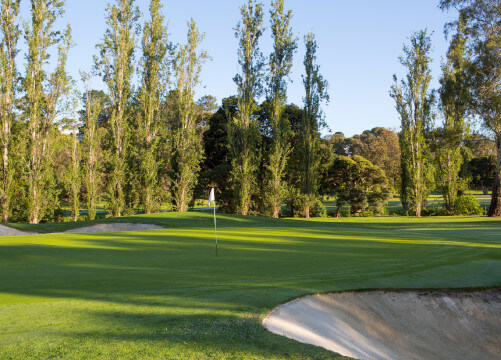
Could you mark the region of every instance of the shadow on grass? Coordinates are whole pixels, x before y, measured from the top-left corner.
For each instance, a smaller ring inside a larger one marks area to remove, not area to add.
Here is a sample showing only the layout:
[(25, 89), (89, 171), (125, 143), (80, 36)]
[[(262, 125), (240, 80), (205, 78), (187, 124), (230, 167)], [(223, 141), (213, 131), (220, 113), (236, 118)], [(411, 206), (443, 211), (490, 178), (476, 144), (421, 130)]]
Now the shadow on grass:
[[(176, 351), (186, 354), (193, 349), (193, 359), (201, 358), (200, 353), (231, 354), (223, 358), (266, 358), (325, 359), (335, 357), (330, 353), (267, 333), (260, 325), (261, 316), (275, 305), (309, 293), (351, 289), (391, 287), (450, 287), (499, 285), (501, 251), (491, 245), (500, 245), (501, 222), (477, 220), (398, 222), (388, 218), (385, 223), (318, 222), (285, 219), (279, 220), (248, 217), (219, 216), (220, 256), (215, 258), (211, 214), (134, 217), (135, 222), (163, 224), (167, 229), (139, 233), (69, 234), (0, 239), (0, 303), (15, 305), (38, 296), (43, 301), (67, 298), (75, 317), (86, 319), (71, 327), (51, 330), (57, 335), (101, 346), (104, 357), (127, 358), (132, 354), (150, 350), (167, 358), (176, 358)], [(57, 303), (51, 303), (50, 315), (59, 311)], [(127, 217), (123, 222), (133, 222)]]
[(93, 330), (72, 332), (61, 335), (73, 338), (83, 338), (90, 339), (97, 344), (127, 343), (127, 349), (124, 354), (114, 354), (120, 356), (125, 356), (139, 344), (146, 344), (149, 349), (167, 356), (179, 357), (179, 349), (197, 358), (216, 358), (220, 357), (227, 359), (254, 358), (271, 359), (348, 359), (320, 348), (304, 344), (279, 336), (270, 333), (261, 326), (261, 314), (248, 312), (232, 316), (219, 313), (209, 313), (193, 315), (177, 315), (161, 312), (141, 312), (99, 311), (86, 314), (89, 318), (101, 323), (105, 328), (99, 331)]
[[(436, 233), (428, 229), (417, 235), (399, 231), (392, 234), (377, 229), (356, 232), (348, 225), (349, 230), (344, 232), (321, 229), (277, 229), (257, 231), (237, 229), (221, 229), (219, 258), (214, 255), (214, 241), (210, 231), (178, 230), (165, 234), (165, 230), (140, 233), (87, 234), (65, 234), (49, 239), (37, 238), (37, 242), (19, 244), (15, 241), (0, 245), (0, 293), (59, 298), (102, 298), (106, 301), (132, 301), (129, 296), (121, 300), (113, 293), (127, 295), (146, 294), (196, 294), (208, 299), (221, 297), (231, 299), (231, 303), (246, 305), (259, 304), (270, 306), (281, 300), (281, 291), (285, 289), (286, 296), (318, 291), (374, 286), (371, 280), (399, 275), (410, 276), (416, 273), (443, 266), (454, 266), (480, 259), (485, 260), (500, 260), (501, 252), (492, 242), (462, 243), (458, 240), (438, 242)], [(264, 290), (275, 290), (279, 296), (263, 301), (247, 294)]]
[[(325, 219), (316, 218), (309, 221), (298, 219), (275, 219), (253, 216), (245, 216), (225, 214), (217, 214), (218, 227), (223, 227), (235, 228), (242, 227), (249, 228), (262, 227), (275, 228), (286, 228), (291, 227), (299, 229), (325, 227), (334, 229), (339, 228), (349, 228), (362, 229), (366, 228), (397, 229), (411, 226), (415, 228), (453, 228), (460, 222), (462, 227), (479, 228), (486, 226), (491, 227), (501, 228), (501, 220), (483, 217), (425, 217), (421, 218), (407, 217), (395, 217), (345, 218), (337, 219), (333, 218)], [(20, 230), (44, 233), (60, 232), (80, 227), (108, 223), (147, 223), (174, 229), (182, 228), (199, 229), (203, 228), (212, 229), (213, 214), (209, 211), (202, 211), (194, 213), (160, 213), (148, 215), (139, 215), (116, 218), (110, 218), (88, 221), (57, 223), (47, 223), (34, 225), (21, 223), (13, 223), (8, 225)]]

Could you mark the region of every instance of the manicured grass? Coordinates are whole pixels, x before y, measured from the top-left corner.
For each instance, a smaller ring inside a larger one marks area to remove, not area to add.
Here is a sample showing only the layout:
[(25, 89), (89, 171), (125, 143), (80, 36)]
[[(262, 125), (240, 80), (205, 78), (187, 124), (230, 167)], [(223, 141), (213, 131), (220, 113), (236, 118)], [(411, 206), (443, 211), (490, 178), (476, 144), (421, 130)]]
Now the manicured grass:
[[(72, 211), (71, 204), (65, 201), (61, 201), (61, 209), (63, 212), (63, 221), (72, 222)], [(208, 203), (207, 199), (199, 199), (194, 202), (193, 207), (190, 207), (189, 210), (193, 210), (204, 209), (208, 208)], [(106, 202), (103, 201), (96, 206), (96, 210), (99, 216), (107, 213)], [(87, 218), (88, 210), (85, 204), (81, 203), (79, 209), (79, 215), (83, 218)], [(172, 203), (164, 203), (161, 207), (162, 211), (172, 211), (173, 205)], [(137, 208), (136, 213), (140, 214), (144, 214), (144, 210), (138, 209)]]
[[(426, 208), (428, 210), (435, 210), (443, 208), (444, 204), (443, 195), (439, 192), (434, 192), (428, 196)], [(470, 195), (474, 195), (479, 202), (480, 206), (485, 209), (486, 214), (489, 208), (491, 200), (491, 195), (485, 195), (480, 191), (472, 190), (465, 192)], [(393, 195), (386, 205), (386, 209), (389, 211), (401, 211), (402, 207), (398, 193)], [(328, 212), (333, 212), (337, 210), (337, 205), (336, 200), (334, 196), (327, 196), (324, 205)], [(350, 206), (346, 205), (340, 209), (349, 212)]]
[[(44, 359), (49, 358), (76, 359), (333, 359), (335, 354), (268, 333), (260, 324), (262, 317), (277, 304), (308, 293), (375, 288), (455, 288), (501, 286), (501, 221), (480, 217), (431, 217), (419, 219), (398, 217), (297, 220), (218, 215), (219, 257), (215, 256), (212, 213), (183, 214), (169, 213), (123, 218), (119, 221), (161, 224), (167, 229), (144, 232), (96, 234), (52, 234), (0, 238), (0, 359)], [(78, 224), (41, 224), (38, 228), (44, 231), (61, 230)]]

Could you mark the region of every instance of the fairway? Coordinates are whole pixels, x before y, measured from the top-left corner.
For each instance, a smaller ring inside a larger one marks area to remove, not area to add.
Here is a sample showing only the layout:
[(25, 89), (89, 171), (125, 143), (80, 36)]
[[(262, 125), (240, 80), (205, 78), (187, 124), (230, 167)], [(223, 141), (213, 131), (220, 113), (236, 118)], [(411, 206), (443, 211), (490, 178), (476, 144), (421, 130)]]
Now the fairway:
[[(77, 234), (72, 233), (9, 237), (0, 237), (0, 359), (48, 358), (83, 359), (93, 358), (108, 359), (142, 358), (154, 359), (336, 359), (333, 353), (269, 333), (261, 325), (262, 318), (275, 306), (305, 294), (358, 289), (393, 288), (473, 288), (501, 286), (501, 221), (482, 217), (460, 218), (356, 218), (300, 220), (218, 215), (219, 257), (215, 256), (213, 220), (211, 212), (144, 215), (122, 218), (122, 222), (138, 222), (162, 225), (165, 229), (138, 232)], [(66, 230), (71, 224), (50, 224), (50, 231)]]

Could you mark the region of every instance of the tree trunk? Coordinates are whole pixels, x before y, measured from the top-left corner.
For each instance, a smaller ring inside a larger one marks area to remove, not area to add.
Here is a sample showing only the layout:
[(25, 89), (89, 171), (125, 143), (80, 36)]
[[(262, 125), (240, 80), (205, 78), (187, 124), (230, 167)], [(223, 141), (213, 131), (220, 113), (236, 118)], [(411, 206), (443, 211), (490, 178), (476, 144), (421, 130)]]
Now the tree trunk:
[(29, 199), (28, 202), (29, 206), (28, 213), (28, 219), (30, 224), (39, 224), (39, 206), (38, 183), (39, 185), (38, 177), (39, 177), (38, 173), (40, 170), (38, 167), (38, 163), (37, 150), (39, 146), (36, 132), (33, 127), (30, 131), (31, 133), (31, 142), (29, 151), (30, 153), (30, 159), (28, 160), (29, 172), (29, 178), (28, 195)]
[(497, 162), (496, 173), (494, 178), (494, 182), (492, 194), (490, 207), (489, 209), (488, 216), (493, 217), (501, 217), (501, 134), (498, 135), (496, 140), (497, 152)]
[(248, 211), (247, 200), (245, 200), (242, 205), (241, 214), (241, 215), (246, 216), (248, 215)]
[(151, 202), (150, 187), (148, 186), (146, 186), (145, 191), (145, 214), (150, 214), (151, 212)]
[(187, 190), (188, 185), (186, 185), (186, 179), (182, 178), (179, 181), (178, 190), (179, 192), (177, 196), (176, 203), (176, 211), (179, 212), (186, 212), (188, 209), (186, 198), (187, 198), (187, 194), (188, 188)]
[(422, 204), (423, 203), (419, 202), (416, 204), (416, 208), (415, 215), (417, 217), (421, 217), (422, 208)]
[(72, 206), (73, 220), (75, 223), (78, 219), (79, 213), (79, 200), (78, 193), (80, 188), (79, 169), (78, 149), (77, 128), (73, 128), (73, 140), (72, 163), (72, 182), (71, 186), (72, 190)]
[[(90, 197), (88, 204), (88, 219), (91, 220), (95, 220), (96, 213), (95, 210), (95, 201), (94, 194), (92, 191), (92, 195), (89, 195)], [(94, 186), (93, 184), (90, 186)]]
[(272, 173), (273, 178), (272, 197), (271, 206), (272, 204), (272, 217), (275, 218), (279, 218), (279, 213), (281, 209), (282, 197), (281, 199), (280, 192), (280, 175), (275, 172)]
[(37, 224), (39, 223), (38, 214), (33, 214), (29, 221), (30, 224)]
[(305, 202), (303, 205), (303, 213), (305, 218), (308, 219), (310, 218), (310, 206), (308, 202)]
[(8, 222), (9, 204), (9, 197), (8, 190), (9, 192), (8, 185), (9, 181), (8, 177), (9, 177), (8, 171), (9, 163), (8, 144), (4, 142), (3, 147), (3, 157), (2, 155), (3, 163), (3, 192), (1, 200), (2, 212), (2, 222)]
[(279, 218), (279, 214), (280, 208), (275, 206), (273, 208), (273, 212), (272, 217), (275, 218)]

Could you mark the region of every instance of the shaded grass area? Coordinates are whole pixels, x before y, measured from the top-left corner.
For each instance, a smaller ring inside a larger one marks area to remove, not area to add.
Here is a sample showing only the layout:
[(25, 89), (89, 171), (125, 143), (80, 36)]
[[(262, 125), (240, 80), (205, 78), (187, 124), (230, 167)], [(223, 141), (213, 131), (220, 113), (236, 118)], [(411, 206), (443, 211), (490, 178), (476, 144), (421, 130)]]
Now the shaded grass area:
[[(60, 204), (61, 217), (60, 221), (69, 222), (73, 222), (72, 213), (72, 205), (67, 201), (63, 200)], [(107, 207), (107, 202), (101, 200), (97, 205), (95, 210), (97, 211), (96, 218), (99, 219), (111, 216), (108, 212)], [(208, 208), (207, 199), (198, 199), (189, 204), (189, 208), (188, 211), (199, 210), (203, 210)], [(87, 219), (88, 209), (85, 204), (81, 203), (78, 211), (80, 220), (84, 220)], [(173, 203), (163, 203), (161, 206), (162, 211), (166, 212), (173, 211)], [(134, 214), (144, 214), (144, 209), (136, 209)]]
[[(428, 197), (425, 209), (429, 211), (434, 211), (443, 209), (444, 205), (443, 195), (439, 192), (434, 191)], [(475, 196), (479, 202), (480, 205), (484, 210), (487, 214), (490, 204), (491, 200), (491, 195), (484, 195), (481, 191), (469, 190), (466, 194)], [(398, 194), (394, 194), (391, 198), (386, 205), (386, 211), (402, 211), (402, 205)], [(337, 204), (335, 196), (327, 196), (324, 205), (327, 211), (332, 213), (337, 210)], [(350, 206), (346, 205), (339, 210), (343, 210), (346, 212), (350, 210)]]
[[(262, 317), (277, 304), (310, 293), (356, 289), (391, 288), (452, 288), (501, 286), (501, 221), (482, 217), (422, 218), (358, 218), (299, 220), (218, 215), (219, 258), (215, 254), (212, 213), (164, 214), (123, 218), (119, 221), (161, 224), (166, 229), (143, 232), (95, 234), (52, 234), (0, 238), (0, 359), (49, 358), (81, 359), (92, 358), (117, 359), (129, 358), (174, 359), (336, 359), (335, 354), (268, 333), (260, 324)], [(29, 230), (60, 231), (75, 223), (40, 224)], [(117, 222), (115, 218), (99, 222)]]

